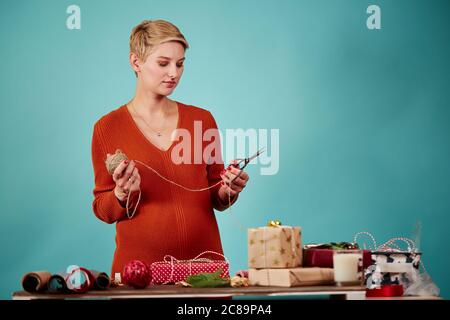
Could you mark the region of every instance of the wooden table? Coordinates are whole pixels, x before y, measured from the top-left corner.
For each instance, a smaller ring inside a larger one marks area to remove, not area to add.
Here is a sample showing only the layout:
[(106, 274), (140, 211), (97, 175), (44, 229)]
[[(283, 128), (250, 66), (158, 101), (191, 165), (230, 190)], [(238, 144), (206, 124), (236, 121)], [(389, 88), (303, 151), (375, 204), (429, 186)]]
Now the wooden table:
[(38, 293), (29, 293), (24, 291), (16, 292), (12, 295), (13, 300), (53, 299), (123, 299), (156, 298), (219, 298), (242, 297), (279, 297), (306, 296), (328, 296), (338, 299), (357, 300), (365, 298), (365, 288), (358, 286), (345, 287), (329, 286), (316, 286), (294, 287), (268, 287), (258, 286), (235, 288), (230, 287), (220, 288), (198, 288), (182, 287), (173, 285), (155, 286), (157, 285), (138, 290), (126, 287), (117, 287), (102, 291), (92, 291), (82, 294), (60, 294)]
[(30, 293), (23, 291), (13, 293), (12, 300), (56, 299), (99, 299), (103, 300), (120, 299), (161, 298), (208, 298), (253, 297), (257, 298), (261, 297), (266, 298), (274, 297), (287, 298), (295, 296), (313, 297), (324, 296), (330, 296), (331, 299), (352, 300), (440, 300), (440, 297), (418, 297), (410, 296), (386, 298), (365, 298), (365, 287), (355, 286), (344, 287), (330, 286), (326, 286), (282, 287), (270, 287), (256, 286), (236, 288), (229, 287), (221, 288), (195, 288), (183, 287), (172, 285), (162, 285), (158, 286), (154, 285), (144, 289), (134, 289), (127, 287), (117, 287), (102, 291), (92, 291), (82, 294), (60, 294), (38, 293)]

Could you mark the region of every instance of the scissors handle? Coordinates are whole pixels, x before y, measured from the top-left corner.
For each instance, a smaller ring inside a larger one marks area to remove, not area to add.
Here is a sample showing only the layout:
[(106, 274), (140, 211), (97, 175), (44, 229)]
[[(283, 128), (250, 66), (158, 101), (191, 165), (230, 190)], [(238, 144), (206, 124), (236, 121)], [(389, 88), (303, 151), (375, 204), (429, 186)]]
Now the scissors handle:
[[(236, 168), (241, 169), (245, 168), (249, 162), (248, 159), (248, 158), (244, 159), (237, 159), (236, 163), (233, 163), (229, 165), (232, 166)], [(241, 167), (242, 163), (244, 163), (243, 167)]]
[[(229, 164), (232, 166), (241, 170), (237, 176), (230, 181), (232, 182), (236, 179), (242, 174), (243, 170), (250, 162), (261, 154), (265, 151), (265, 148), (260, 148), (255, 154), (250, 157), (249, 157), (242, 159), (236, 159), (237, 161), (237, 163), (233, 164)], [(244, 162), (244, 165), (241, 167), (242, 162)]]

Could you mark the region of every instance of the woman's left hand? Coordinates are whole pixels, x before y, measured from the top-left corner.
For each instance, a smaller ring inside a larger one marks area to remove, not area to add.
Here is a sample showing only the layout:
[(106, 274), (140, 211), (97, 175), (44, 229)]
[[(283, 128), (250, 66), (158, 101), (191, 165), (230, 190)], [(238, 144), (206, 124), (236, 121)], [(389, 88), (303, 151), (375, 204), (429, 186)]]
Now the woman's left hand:
[[(230, 166), (227, 167), (227, 169), (222, 171), (220, 175), (222, 179), (222, 185), (219, 191), (219, 195), (225, 193), (228, 198), (228, 194), (233, 197), (240, 193), (246, 186), (249, 179), (249, 175), (244, 171), (242, 171), (237, 165), (237, 161), (233, 160)], [(234, 178), (239, 175), (235, 180)], [(231, 181), (234, 179), (233, 183)]]

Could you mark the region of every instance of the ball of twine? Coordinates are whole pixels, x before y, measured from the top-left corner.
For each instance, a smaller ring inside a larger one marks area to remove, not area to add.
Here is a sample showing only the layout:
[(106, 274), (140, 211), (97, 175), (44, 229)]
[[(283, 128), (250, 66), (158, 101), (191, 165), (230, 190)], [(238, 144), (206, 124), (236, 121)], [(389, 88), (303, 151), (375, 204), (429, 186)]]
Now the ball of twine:
[(109, 174), (113, 174), (115, 170), (122, 161), (127, 160), (128, 160), (128, 157), (119, 149), (117, 149), (114, 155), (109, 155), (105, 161), (106, 163), (107, 170)]

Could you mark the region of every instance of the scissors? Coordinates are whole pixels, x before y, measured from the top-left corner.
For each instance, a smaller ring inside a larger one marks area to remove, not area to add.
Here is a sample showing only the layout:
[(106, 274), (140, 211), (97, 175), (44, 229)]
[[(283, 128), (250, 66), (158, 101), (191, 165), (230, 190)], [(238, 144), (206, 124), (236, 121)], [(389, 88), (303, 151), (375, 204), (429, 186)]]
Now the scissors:
[[(230, 183), (231, 183), (240, 176), (243, 171), (244, 168), (254, 159), (260, 155), (265, 151), (265, 147), (259, 149), (255, 154), (250, 157), (244, 158), (240, 158), (234, 159), (238, 162), (230, 165), (241, 170), (237, 176), (232, 179)], [(244, 163), (242, 167), (241, 166), (242, 163)]]

